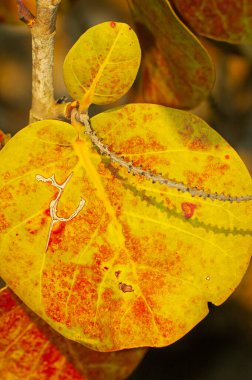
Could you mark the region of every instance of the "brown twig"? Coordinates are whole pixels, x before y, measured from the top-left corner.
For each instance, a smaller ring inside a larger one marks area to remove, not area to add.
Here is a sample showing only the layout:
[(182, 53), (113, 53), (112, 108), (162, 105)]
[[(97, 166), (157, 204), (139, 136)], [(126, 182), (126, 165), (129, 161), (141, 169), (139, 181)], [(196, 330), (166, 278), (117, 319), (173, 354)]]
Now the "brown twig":
[(32, 28), (33, 25), (35, 21), (35, 17), (31, 12), (26, 6), (23, 2), (23, 0), (16, 0), (18, 10), (19, 18), (21, 21), (25, 23), (28, 27)]

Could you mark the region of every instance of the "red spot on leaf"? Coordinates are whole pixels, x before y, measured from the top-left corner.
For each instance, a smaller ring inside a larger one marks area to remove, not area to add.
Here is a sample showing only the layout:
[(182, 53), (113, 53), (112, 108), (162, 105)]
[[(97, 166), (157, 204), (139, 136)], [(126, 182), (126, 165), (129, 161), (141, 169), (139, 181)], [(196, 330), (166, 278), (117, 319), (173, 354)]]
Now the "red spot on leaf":
[(51, 234), (51, 236), (49, 242), (49, 246), (53, 245), (54, 244), (59, 244), (61, 243), (63, 239), (63, 235), (66, 225), (64, 222), (60, 222), (57, 229), (53, 230)]
[(126, 293), (127, 292), (133, 292), (134, 290), (132, 286), (130, 285), (128, 285), (124, 283), (120, 282), (119, 284), (119, 288), (122, 292)]
[(187, 202), (183, 202), (181, 205), (182, 210), (184, 214), (184, 216), (187, 220), (188, 219), (192, 217), (197, 206), (194, 204)]
[(37, 234), (38, 231), (36, 230), (29, 230), (29, 233), (33, 235)]
[(225, 159), (230, 159), (230, 155), (226, 154), (228, 155), (225, 155)]
[(140, 299), (138, 299), (135, 303), (133, 307), (133, 312), (137, 318), (142, 318), (143, 316), (144, 315), (148, 313), (148, 310), (146, 305), (144, 301)]
[(96, 265), (101, 265), (101, 260), (100, 259), (96, 259)]
[(40, 224), (43, 225), (46, 223), (47, 219), (46, 218), (42, 218)]
[(1, 213), (0, 216), (0, 232), (4, 232), (9, 226), (9, 224), (6, 219), (4, 215), (4, 214)]
[(120, 270), (116, 271), (115, 274), (116, 278), (118, 278), (121, 272)]
[(112, 21), (111, 23), (110, 21), (110, 26), (113, 28), (117, 27), (116, 26), (116, 22)]
[(45, 215), (50, 216), (50, 209), (49, 208), (45, 210), (44, 213)]

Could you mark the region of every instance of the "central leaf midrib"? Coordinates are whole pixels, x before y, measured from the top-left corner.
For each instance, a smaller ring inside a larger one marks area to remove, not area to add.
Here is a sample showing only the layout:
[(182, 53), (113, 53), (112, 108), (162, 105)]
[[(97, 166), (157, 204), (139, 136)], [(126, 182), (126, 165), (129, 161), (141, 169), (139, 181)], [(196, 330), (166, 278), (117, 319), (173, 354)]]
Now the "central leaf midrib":
[(84, 99), (90, 95), (92, 98), (92, 96), (95, 91), (96, 86), (99, 81), (106, 66), (108, 62), (116, 44), (122, 32), (123, 26), (122, 26), (118, 32), (118, 33), (114, 41), (111, 46), (107, 55), (100, 67), (94, 79), (92, 84), (89, 89), (84, 96)]
[(113, 224), (117, 232), (117, 238), (121, 237), (120, 238), (120, 242), (124, 247), (125, 241), (122, 231), (122, 227), (118, 220), (116, 216), (115, 211), (108, 197), (107, 197), (105, 188), (101, 181), (100, 176), (90, 158), (90, 153), (85, 145), (85, 142), (78, 141), (74, 143), (73, 147), (79, 158), (80, 162), (84, 168), (91, 184), (94, 185), (97, 191), (97, 195), (104, 205), (107, 211), (114, 223)]
[[(128, 253), (129, 264), (132, 268), (132, 272), (135, 278), (136, 283), (139, 288), (139, 295), (145, 302), (153, 321), (154, 328), (159, 331), (153, 312), (146, 299), (139, 285), (138, 275), (133, 262), (126, 247), (125, 240), (121, 224), (116, 216), (115, 211), (110, 201), (106, 195), (106, 191), (101, 181), (100, 176), (90, 158), (90, 152), (85, 142), (80, 141), (76, 141), (73, 145), (73, 147), (80, 160), (81, 163), (85, 169), (87, 177), (90, 179), (90, 183), (95, 185), (97, 190), (97, 195), (104, 203), (105, 207), (113, 222), (112, 226), (115, 228), (116, 232), (117, 243), (122, 247), (124, 247)], [(114, 263), (116, 259), (119, 254), (120, 250), (118, 249), (112, 261)], [(103, 284), (108, 275), (109, 271), (108, 270), (102, 281)], [(97, 307), (99, 307), (99, 295), (98, 293)]]

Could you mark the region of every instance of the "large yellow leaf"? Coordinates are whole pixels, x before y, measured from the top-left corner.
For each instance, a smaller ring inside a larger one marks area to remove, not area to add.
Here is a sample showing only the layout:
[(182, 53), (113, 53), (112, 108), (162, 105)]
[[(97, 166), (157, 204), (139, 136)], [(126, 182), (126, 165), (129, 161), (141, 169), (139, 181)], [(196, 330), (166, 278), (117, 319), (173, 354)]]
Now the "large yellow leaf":
[(140, 63), (141, 53), (138, 40), (134, 32), (130, 26), (125, 24), (112, 21), (96, 25), (85, 32), (72, 47), (66, 56), (63, 68), (66, 86), (71, 96), (76, 100), (80, 101), (82, 109), (86, 109), (91, 103), (98, 104), (106, 104), (114, 102), (121, 97), (128, 91), (135, 79)]
[[(30, 125), (10, 140), (0, 153), (1, 264), (0, 275), (28, 306), (64, 336), (97, 350), (106, 351), (142, 346), (163, 346), (173, 342), (185, 334), (208, 313), (207, 301), (220, 305), (237, 286), (248, 265), (250, 244), (251, 202), (225, 202), (195, 197), (158, 183), (153, 183), (140, 176), (134, 176), (99, 154), (83, 130), (79, 137), (74, 127), (64, 122), (47, 120)], [(145, 170), (161, 172), (163, 176), (212, 193), (216, 192), (238, 197), (252, 193), (250, 177), (243, 163), (228, 143), (196, 116), (157, 105), (137, 104), (123, 107), (100, 114), (91, 119), (93, 127), (111, 149)], [(86, 203), (69, 222), (57, 221), (49, 235), (53, 212), (60, 218), (67, 218), (74, 213), (82, 198)], [(61, 191), (52, 185), (53, 175), (63, 189), (58, 204), (54, 202)]]
[(5, 288), (0, 290), (0, 376), (1, 380), (87, 380), (124, 380), (134, 369), (138, 365), (145, 353), (145, 349), (135, 349), (109, 353), (102, 353), (88, 349), (78, 343), (70, 341), (63, 337), (52, 329), (47, 324), (28, 309), (9, 289)]
[(223, 40), (232, 43), (252, 43), (252, 4), (251, 0), (231, 0), (225, 1), (217, 0), (171, 0), (183, 18), (195, 32), (207, 37), (219, 40)]
[(160, 104), (174, 107), (187, 109), (192, 108), (207, 97), (212, 88), (214, 81), (214, 70), (212, 62), (207, 52), (197, 39), (178, 18), (174, 12), (168, 0), (128, 0), (136, 23), (136, 29), (141, 45), (143, 53), (141, 87), (140, 92), (141, 100), (147, 102)]

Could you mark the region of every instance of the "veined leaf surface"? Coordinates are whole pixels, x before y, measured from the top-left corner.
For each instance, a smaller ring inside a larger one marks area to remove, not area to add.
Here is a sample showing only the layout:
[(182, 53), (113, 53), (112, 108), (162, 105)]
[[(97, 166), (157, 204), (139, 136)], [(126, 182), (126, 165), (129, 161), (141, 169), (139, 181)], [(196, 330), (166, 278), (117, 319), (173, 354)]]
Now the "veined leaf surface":
[(232, 43), (252, 43), (252, 2), (247, 0), (225, 0), (221, 1), (209, 0), (171, 0), (183, 18), (193, 30), (197, 33), (207, 37)]
[(90, 350), (78, 343), (70, 341), (59, 334), (51, 328), (20, 301), (8, 288), (0, 290), (0, 376), (1, 380), (18, 380), (22, 379), (37, 380), (118, 380), (123, 380), (131, 373), (141, 360), (145, 352), (145, 349), (135, 349), (109, 353), (102, 353)]
[[(25, 303), (64, 336), (100, 351), (107, 351), (144, 346), (164, 346), (176, 341), (200, 321), (208, 312), (207, 301), (219, 305), (230, 295), (240, 281), (247, 267), (250, 257), (251, 238), (249, 229), (251, 220), (251, 202), (230, 203), (198, 198), (127, 173), (126, 169), (117, 166), (99, 154), (83, 130), (79, 138), (73, 126), (59, 121), (46, 120), (28, 126), (11, 139), (0, 153), (1, 265), (0, 274), (6, 282)], [(251, 195), (251, 179), (242, 161), (224, 139), (197, 117), (185, 112), (148, 104), (132, 104), (100, 114), (91, 119), (93, 128), (111, 149), (137, 165), (193, 187), (203, 188), (207, 191), (235, 195)], [(69, 222), (57, 222), (53, 227), (47, 251), (46, 247), (51, 220), (48, 210), (59, 191), (49, 183), (37, 182), (36, 175), (50, 178), (53, 174), (58, 184), (62, 183), (73, 173), (63, 192), (58, 204), (57, 216), (67, 218), (74, 211), (82, 198), (87, 202), (82, 210)]]
[(63, 68), (65, 84), (71, 96), (76, 100), (80, 101), (80, 105), (84, 110), (92, 103), (101, 105), (104, 104), (112, 103), (124, 95), (129, 89), (134, 81), (138, 71), (141, 57), (141, 52), (137, 36), (130, 26), (125, 24), (112, 21), (96, 25), (85, 32), (72, 47), (66, 56)]
[(211, 59), (206, 51), (199, 41), (178, 18), (174, 12), (168, 0), (130, 0), (129, 3), (132, 10), (143, 53), (142, 66), (142, 77), (140, 93), (141, 99), (147, 102), (160, 104), (173, 107), (186, 109), (193, 108), (207, 96), (211, 90), (214, 82), (214, 69)]

